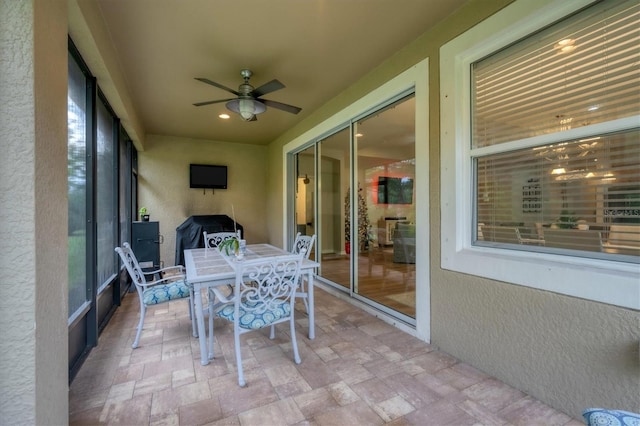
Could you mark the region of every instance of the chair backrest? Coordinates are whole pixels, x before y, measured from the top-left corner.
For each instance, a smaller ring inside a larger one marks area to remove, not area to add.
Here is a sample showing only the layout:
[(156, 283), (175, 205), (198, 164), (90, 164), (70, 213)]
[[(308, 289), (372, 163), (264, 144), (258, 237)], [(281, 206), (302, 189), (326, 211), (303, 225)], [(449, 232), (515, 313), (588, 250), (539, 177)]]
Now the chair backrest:
[(588, 251), (601, 251), (602, 245), (600, 232), (595, 230), (558, 229), (544, 229), (544, 236), (545, 246), (548, 247)]
[(639, 247), (640, 249), (640, 225), (635, 225), (611, 224), (608, 236), (608, 243), (614, 245), (623, 245)]
[(236, 238), (241, 239), (241, 231), (239, 230), (236, 232), (222, 232), (208, 233), (205, 231), (203, 232), (204, 238), (204, 245), (206, 249), (212, 248), (216, 248), (224, 241), (232, 238)]
[(292, 250), (292, 253), (297, 254), (301, 253), (304, 249), (304, 256), (307, 260), (310, 256), (310, 254), (314, 246), (316, 238), (315, 234), (311, 236), (302, 235), (298, 232), (295, 239)]
[(146, 284), (146, 278), (144, 273), (141, 268), (133, 251), (128, 243), (124, 241), (122, 247), (116, 247), (115, 250), (119, 255), (127, 271), (139, 292), (141, 290), (141, 285)]
[(517, 227), (483, 225), (481, 229), (482, 234), (484, 241), (490, 241), (502, 243), (507, 243), (520, 244), (521, 240), (519, 230)]
[(394, 238), (404, 239), (407, 238), (416, 238), (416, 225), (406, 222), (397, 222), (395, 226)]
[[(294, 255), (278, 256), (237, 262), (236, 271), (235, 294), (241, 297), (235, 297), (235, 305), (236, 313), (242, 308), (245, 312), (253, 314), (257, 321), (251, 324), (239, 324), (244, 328), (263, 328), (259, 322), (262, 315), (268, 312), (276, 312), (280, 315), (288, 317), (293, 310), (293, 304), (300, 277), (300, 270), (303, 259), (302, 253)], [(283, 304), (289, 304), (288, 308), (283, 308)]]

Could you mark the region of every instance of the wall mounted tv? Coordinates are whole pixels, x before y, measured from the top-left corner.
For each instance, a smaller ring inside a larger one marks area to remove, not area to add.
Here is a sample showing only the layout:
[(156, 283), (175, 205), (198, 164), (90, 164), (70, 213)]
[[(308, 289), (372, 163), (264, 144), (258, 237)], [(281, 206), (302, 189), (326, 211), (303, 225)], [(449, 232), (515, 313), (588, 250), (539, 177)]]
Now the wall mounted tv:
[(378, 183), (377, 191), (378, 197), (378, 204), (412, 204), (413, 196), (413, 179), (406, 177), (392, 177), (378, 176)]
[(190, 164), (190, 188), (198, 188), (227, 189), (227, 166), (219, 165), (212, 165)]

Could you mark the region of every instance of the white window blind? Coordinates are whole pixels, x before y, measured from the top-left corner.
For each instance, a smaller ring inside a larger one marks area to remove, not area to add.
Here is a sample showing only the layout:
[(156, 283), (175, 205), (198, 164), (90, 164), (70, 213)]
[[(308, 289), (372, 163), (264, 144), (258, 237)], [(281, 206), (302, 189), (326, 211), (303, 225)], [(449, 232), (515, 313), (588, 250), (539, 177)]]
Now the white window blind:
[(473, 147), (477, 148), (617, 119), (637, 115), (640, 97), (639, 49), (640, 43), (640, 3), (634, 0), (625, 2), (603, 2), (571, 17), (480, 61), (473, 64)]
[[(601, 2), (472, 65), (472, 158), (474, 167), (475, 195), (476, 243), (480, 245), (516, 244), (520, 249), (579, 255), (637, 262), (640, 257), (640, 136), (637, 117), (640, 111), (640, 2)], [(552, 135), (553, 143), (533, 147), (519, 148), (518, 142), (541, 135)], [(594, 131), (587, 137), (572, 140), (566, 132), (585, 125)], [(474, 150), (493, 146), (490, 154), (475, 155)]]

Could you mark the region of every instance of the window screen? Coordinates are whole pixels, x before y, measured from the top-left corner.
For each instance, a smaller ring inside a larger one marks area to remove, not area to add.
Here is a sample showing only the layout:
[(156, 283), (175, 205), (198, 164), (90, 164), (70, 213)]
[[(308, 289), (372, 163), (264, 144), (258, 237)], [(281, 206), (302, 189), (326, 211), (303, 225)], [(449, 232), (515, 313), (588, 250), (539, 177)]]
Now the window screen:
[(114, 247), (118, 246), (117, 235), (118, 224), (117, 195), (116, 153), (117, 149), (114, 117), (105, 100), (97, 103), (97, 137), (96, 152), (97, 156), (96, 165), (97, 194), (96, 203), (97, 231), (97, 268), (99, 293), (108, 285), (116, 274), (118, 265), (117, 260), (114, 256)]
[(87, 257), (87, 214), (86, 210), (87, 196), (87, 108), (88, 110), (86, 95), (87, 78), (73, 56), (68, 55), (68, 146), (67, 150), (68, 160), (68, 258), (69, 300), (68, 309), (69, 317), (76, 315), (89, 300), (90, 293), (88, 286), (86, 261)]

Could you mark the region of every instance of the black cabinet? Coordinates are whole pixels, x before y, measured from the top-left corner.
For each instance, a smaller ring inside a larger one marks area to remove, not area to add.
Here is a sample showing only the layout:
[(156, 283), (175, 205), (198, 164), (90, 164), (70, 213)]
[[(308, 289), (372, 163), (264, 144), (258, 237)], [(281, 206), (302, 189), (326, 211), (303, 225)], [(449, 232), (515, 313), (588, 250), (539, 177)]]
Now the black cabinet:
[(147, 270), (156, 269), (160, 268), (160, 249), (161, 237), (159, 233), (159, 222), (141, 222), (132, 222), (132, 236), (131, 247), (142, 269)]

